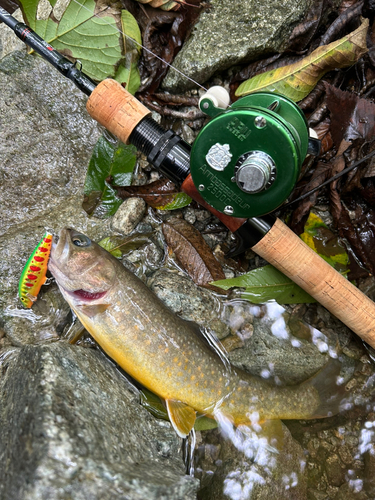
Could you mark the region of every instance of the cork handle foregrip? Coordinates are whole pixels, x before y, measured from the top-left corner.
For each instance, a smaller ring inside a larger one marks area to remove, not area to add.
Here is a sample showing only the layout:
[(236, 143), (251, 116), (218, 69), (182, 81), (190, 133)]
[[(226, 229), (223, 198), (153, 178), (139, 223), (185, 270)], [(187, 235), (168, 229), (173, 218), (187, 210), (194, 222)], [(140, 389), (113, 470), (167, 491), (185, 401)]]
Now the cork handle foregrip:
[(90, 96), (86, 104), (86, 108), (91, 117), (92, 117), (123, 142), (127, 144), (130, 136), (133, 130), (140, 121), (151, 112), (144, 106), (131, 94), (122, 87), (117, 81), (111, 79), (107, 79), (99, 83)]
[(251, 249), (290, 278), (319, 302), (369, 344), (375, 348), (375, 304), (359, 290), (321, 258), (281, 221), (277, 219), (270, 231)]

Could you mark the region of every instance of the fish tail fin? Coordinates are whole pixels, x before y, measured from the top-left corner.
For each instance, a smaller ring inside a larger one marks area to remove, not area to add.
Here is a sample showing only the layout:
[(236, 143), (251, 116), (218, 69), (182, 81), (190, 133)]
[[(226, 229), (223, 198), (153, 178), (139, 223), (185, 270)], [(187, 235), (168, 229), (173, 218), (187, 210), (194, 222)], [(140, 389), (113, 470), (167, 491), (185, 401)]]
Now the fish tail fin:
[(337, 360), (330, 360), (320, 371), (302, 385), (312, 387), (317, 391), (320, 402), (320, 404), (309, 418), (311, 419), (329, 417), (338, 414), (341, 410), (345, 408), (345, 403), (348, 402), (348, 395), (345, 389), (345, 385), (340, 378), (341, 363)]

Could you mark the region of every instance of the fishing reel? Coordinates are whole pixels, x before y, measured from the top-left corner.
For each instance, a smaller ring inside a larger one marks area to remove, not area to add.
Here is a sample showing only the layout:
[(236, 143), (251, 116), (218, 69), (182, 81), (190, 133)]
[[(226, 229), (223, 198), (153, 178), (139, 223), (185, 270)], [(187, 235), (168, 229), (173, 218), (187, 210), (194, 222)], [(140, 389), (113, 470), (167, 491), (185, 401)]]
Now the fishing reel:
[(229, 106), (229, 95), (223, 87), (213, 87), (201, 97), (199, 104), (201, 110), (212, 118), (203, 128), (192, 146), (190, 161), (190, 171), (195, 186), (204, 200), (218, 211), (234, 217), (258, 217), (273, 211), (284, 202), (293, 189), (298, 179), (301, 167), (309, 148), (309, 129), (303, 113), (295, 103), (283, 96), (268, 92), (255, 93), (242, 98)]

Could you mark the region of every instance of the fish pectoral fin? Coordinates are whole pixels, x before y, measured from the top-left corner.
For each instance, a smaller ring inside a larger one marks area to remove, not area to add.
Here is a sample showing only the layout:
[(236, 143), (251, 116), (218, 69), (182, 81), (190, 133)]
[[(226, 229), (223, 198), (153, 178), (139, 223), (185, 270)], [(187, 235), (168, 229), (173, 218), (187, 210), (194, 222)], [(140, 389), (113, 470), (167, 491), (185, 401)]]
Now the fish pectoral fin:
[(194, 425), (196, 418), (196, 413), (194, 409), (186, 404), (179, 401), (173, 400), (166, 400), (166, 405), (170, 421), (174, 429), (179, 436), (183, 438), (186, 438), (192, 429)]
[(110, 304), (99, 304), (95, 305), (82, 305), (76, 306), (78, 311), (91, 318), (106, 311), (110, 306)]

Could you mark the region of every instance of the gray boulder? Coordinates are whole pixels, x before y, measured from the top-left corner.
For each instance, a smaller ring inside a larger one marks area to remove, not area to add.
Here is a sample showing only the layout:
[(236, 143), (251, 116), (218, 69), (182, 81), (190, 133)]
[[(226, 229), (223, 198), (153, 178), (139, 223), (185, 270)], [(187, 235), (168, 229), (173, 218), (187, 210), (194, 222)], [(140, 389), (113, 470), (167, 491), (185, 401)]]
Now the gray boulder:
[(24, 347), (12, 351), (0, 365), (4, 374), (0, 381), (0, 498), (16, 500), (49, 500), (53, 499), (98, 500), (115, 499), (182, 500), (195, 498), (198, 480), (186, 475), (184, 465), (179, 453), (180, 441), (169, 423), (155, 419), (140, 405), (135, 389), (115, 366), (99, 351), (58, 342), (50, 345)]
[[(180, 71), (201, 84), (207, 81), (215, 72), (222, 71), (237, 64), (249, 62), (270, 53), (281, 51), (295, 25), (302, 19), (310, 5), (308, 0), (297, 2), (290, 0), (231, 0), (211, 0), (209, 9), (202, 13), (189, 38), (175, 59), (173, 65)], [(171, 91), (183, 91), (194, 87), (195, 84), (171, 68), (163, 82), (164, 89)]]

